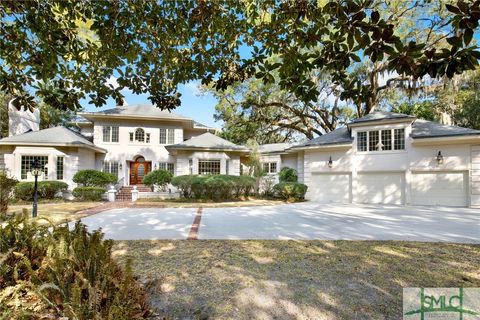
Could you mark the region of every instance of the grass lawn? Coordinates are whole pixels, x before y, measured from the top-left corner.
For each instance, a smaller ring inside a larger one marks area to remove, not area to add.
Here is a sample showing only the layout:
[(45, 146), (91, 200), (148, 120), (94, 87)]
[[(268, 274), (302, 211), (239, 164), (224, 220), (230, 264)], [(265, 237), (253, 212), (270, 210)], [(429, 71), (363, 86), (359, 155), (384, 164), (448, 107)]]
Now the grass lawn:
[(149, 290), (152, 304), (159, 313), (176, 318), (251, 319), (400, 319), (402, 311), (402, 287), (480, 287), (480, 247), (474, 245), (384, 241), (181, 241), (120, 241), (115, 243), (114, 254), (122, 262), (132, 259), (134, 271), (146, 285)]
[[(102, 202), (54, 202), (50, 203), (38, 203), (38, 218), (47, 218), (52, 222), (57, 224), (60, 223), (77, 220), (83, 217), (89, 215), (85, 213), (79, 213), (79, 211), (96, 207), (102, 204)], [(8, 213), (11, 214), (17, 213), (21, 213), (23, 209), (28, 210), (28, 214), (31, 215), (32, 209), (32, 204), (24, 205), (13, 205), (9, 206)]]

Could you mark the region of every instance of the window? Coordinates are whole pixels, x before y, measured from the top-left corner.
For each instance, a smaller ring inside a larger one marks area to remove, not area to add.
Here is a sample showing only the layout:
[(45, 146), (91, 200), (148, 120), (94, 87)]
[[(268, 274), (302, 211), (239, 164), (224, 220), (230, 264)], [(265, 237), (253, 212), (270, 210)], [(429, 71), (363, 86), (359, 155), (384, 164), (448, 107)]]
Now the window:
[(357, 135), (357, 147), (358, 151), (367, 151), (367, 132), (358, 132)]
[(229, 175), (229, 160), (226, 160), (226, 175)]
[(382, 130), (381, 132), (381, 136), (382, 146), (383, 144), (382, 150), (392, 150), (392, 134), (391, 130)]
[(61, 156), (57, 157), (56, 170), (56, 179), (59, 180), (63, 180), (64, 178), (64, 157), (59, 157)]
[(132, 142), (134, 141), (134, 134), (135, 133), (131, 132), (129, 134), (129, 141)]
[(119, 167), (118, 162), (114, 162), (104, 161), (103, 164), (103, 172), (105, 172), (113, 174), (118, 177), (118, 169)]
[(146, 141), (144, 142), (149, 143), (150, 143), (150, 133), (146, 133)]
[(381, 150), (380, 146), (379, 135), (379, 131), (370, 131), (369, 133), (368, 131), (369, 145), (369, 151), (377, 151)]
[(21, 159), (21, 179), (27, 179), (28, 175), (31, 171), (31, 165), (34, 160), (38, 160), (43, 168), (43, 179), (48, 179), (48, 156), (22, 156)]
[(209, 174), (216, 175), (220, 174), (220, 160), (199, 160), (198, 164), (199, 168), (198, 170), (200, 175), (205, 175)]
[(394, 150), (404, 150), (405, 148), (405, 129), (401, 128), (403, 129), (395, 129), (394, 132)]
[(161, 170), (165, 170), (170, 171), (173, 175), (174, 173), (174, 163), (162, 162), (160, 162), (159, 165), (159, 169)]
[(381, 130), (358, 132), (357, 135), (357, 151), (362, 152), (368, 151), (373, 152), (378, 151), (405, 150), (405, 128), (400, 129), (393, 129)]
[(189, 174), (191, 174), (192, 176), (193, 172), (193, 159), (189, 159)]
[(115, 126), (107, 126), (103, 127), (103, 142), (119, 142), (119, 127)]
[(266, 162), (268, 163), (263, 163), (263, 168), (264, 172), (271, 174), (273, 174), (277, 173), (277, 163), (275, 162)]
[(143, 129), (139, 128), (138, 127), (135, 131), (135, 141), (138, 142), (144, 142), (145, 140), (145, 131)]
[(174, 142), (174, 133), (175, 133), (174, 129), (170, 128), (168, 129), (164, 128), (160, 128), (160, 134), (159, 143), (162, 144), (173, 144)]

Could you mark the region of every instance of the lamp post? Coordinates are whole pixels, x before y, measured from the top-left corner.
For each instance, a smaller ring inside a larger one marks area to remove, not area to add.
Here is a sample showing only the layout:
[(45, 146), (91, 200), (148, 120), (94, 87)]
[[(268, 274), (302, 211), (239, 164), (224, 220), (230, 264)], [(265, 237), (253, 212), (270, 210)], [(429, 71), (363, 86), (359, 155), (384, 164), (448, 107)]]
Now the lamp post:
[(37, 215), (38, 199), (38, 176), (40, 175), (42, 167), (41, 163), (36, 158), (31, 164), (31, 172), (34, 176), (35, 177), (34, 190), (34, 200), (33, 205), (32, 216), (34, 219)]

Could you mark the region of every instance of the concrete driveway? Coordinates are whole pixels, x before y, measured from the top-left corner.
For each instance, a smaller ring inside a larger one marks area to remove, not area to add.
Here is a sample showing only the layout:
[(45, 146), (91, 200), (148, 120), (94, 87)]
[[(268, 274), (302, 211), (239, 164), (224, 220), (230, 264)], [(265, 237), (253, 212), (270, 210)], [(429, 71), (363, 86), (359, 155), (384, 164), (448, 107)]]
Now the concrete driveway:
[(108, 238), (119, 240), (138, 239), (186, 239), (189, 235), (195, 239), (314, 239), (337, 240), (394, 240), (417, 241), (437, 241), (471, 243), (480, 243), (480, 209), (433, 207), (413, 207), (374, 205), (338, 205), (309, 202), (305, 203), (262, 207), (220, 208), (206, 208), (201, 211), (194, 209), (153, 209), (115, 209), (82, 219), (91, 229), (102, 228)]

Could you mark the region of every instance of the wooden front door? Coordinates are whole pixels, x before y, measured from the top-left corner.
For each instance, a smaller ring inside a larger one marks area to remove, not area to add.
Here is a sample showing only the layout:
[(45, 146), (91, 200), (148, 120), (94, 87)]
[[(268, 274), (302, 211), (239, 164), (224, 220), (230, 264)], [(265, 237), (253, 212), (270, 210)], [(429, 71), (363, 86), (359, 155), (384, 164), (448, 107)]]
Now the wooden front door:
[(143, 177), (150, 172), (151, 168), (151, 164), (150, 162), (146, 162), (144, 158), (143, 157), (139, 157), (134, 161), (136, 162), (131, 162), (130, 167), (130, 183), (131, 185), (142, 184), (143, 182)]

